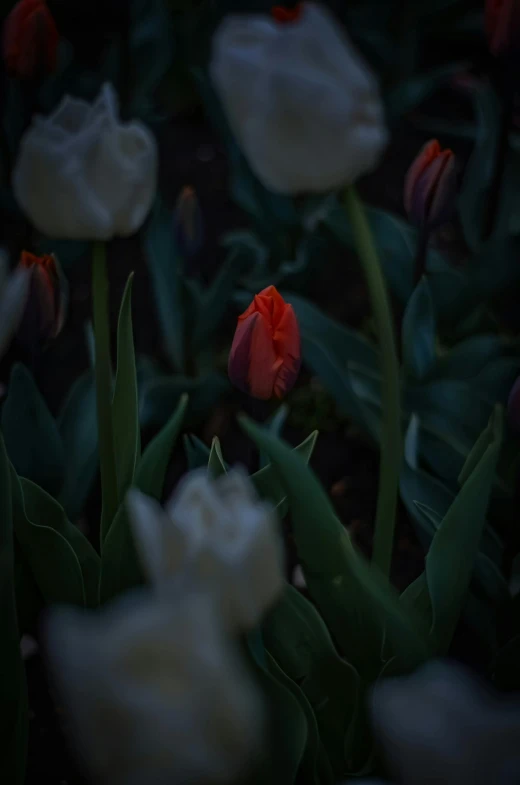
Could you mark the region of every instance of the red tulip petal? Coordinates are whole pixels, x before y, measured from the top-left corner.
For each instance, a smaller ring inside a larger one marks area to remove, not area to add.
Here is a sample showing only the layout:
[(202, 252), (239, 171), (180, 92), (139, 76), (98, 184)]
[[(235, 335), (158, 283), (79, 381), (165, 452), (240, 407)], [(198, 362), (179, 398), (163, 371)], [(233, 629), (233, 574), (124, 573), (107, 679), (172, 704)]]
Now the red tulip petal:
[(431, 163), (440, 152), (440, 146), (438, 140), (434, 139), (425, 144), (420, 151), (409, 168), (405, 177), (404, 190), (404, 205), (407, 213), (412, 215), (416, 201), (415, 192), (417, 182)]
[(438, 226), (449, 218), (455, 204), (457, 176), (455, 161), (455, 157), (451, 151), (447, 150), (443, 154), (442, 164), (437, 174), (435, 184), (431, 190), (431, 199), (427, 209), (427, 220), (433, 226)]
[(252, 334), (256, 320), (261, 317), (256, 313), (251, 313), (245, 319), (243, 315), (239, 318), (228, 360), (228, 373), (231, 383), (236, 387), (244, 392), (248, 392), (248, 379), (251, 350)]
[(284, 314), (273, 336), (275, 350), (282, 361), (274, 385), (274, 392), (277, 398), (282, 398), (291, 390), (295, 383), (301, 367), (301, 345), (299, 328), (296, 316), (291, 305), (285, 304)]
[(274, 346), (270, 326), (259, 313), (255, 318), (252, 333), (248, 381), (250, 394), (257, 399), (267, 400), (272, 397), (274, 385), (278, 371), (277, 356)]

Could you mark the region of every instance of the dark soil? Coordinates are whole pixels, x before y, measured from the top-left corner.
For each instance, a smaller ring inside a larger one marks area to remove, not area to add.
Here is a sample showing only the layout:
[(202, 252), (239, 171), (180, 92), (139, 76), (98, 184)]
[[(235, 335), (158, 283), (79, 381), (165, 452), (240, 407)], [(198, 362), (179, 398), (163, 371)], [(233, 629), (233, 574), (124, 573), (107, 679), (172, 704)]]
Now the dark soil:
[[(226, 161), (222, 147), (202, 116), (195, 114), (191, 117), (179, 118), (161, 132), (161, 188), (166, 200), (173, 205), (181, 188), (187, 184), (195, 186), (204, 216), (205, 228), (204, 248), (193, 261), (193, 271), (210, 279), (223, 256), (217, 242), (223, 233), (248, 223), (228, 195)], [(374, 448), (336, 415), (337, 428), (320, 434), (312, 461), (313, 468), (330, 493), (340, 517), (360, 548), (368, 555), (371, 547), (371, 529), (377, 493), (378, 457)], [(31, 718), (27, 785), (81, 785), (80, 777), (71, 760), (60, 727), (61, 718), (53, 708), (41, 660), (38, 654), (27, 661)], [(69, 274), (71, 293), (69, 323), (35, 369), (37, 382), (52, 410), (56, 410), (75, 377), (88, 366), (84, 337), (84, 321), (90, 314), (89, 264), (80, 262)], [(137, 353), (156, 356), (160, 341), (147, 274), (137, 241), (115, 241), (110, 248), (111, 305), (113, 325), (126, 279), (131, 270), (135, 271), (133, 310)], [(343, 256), (334, 260), (316, 283), (316, 298), (332, 315), (354, 326), (361, 326), (369, 314), (365, 288), (354, 259)], [(408, 125), (396, 135), (380, 170), (362, 184), (361, 191), (369, 203), (401, 213), (402, 184), (405, 170), (426, 138)], [(235, 415), (245, 405), (240, 396), (234, 395), (220, 404), (209, 416), (199, 435), (207, 441), (214, 435), (220, 436), (226, 460), (251, 464), (251, 449), (236, 426)], [(404, 510), (399, 508), (393, 577), (396, 586), (403, 590), (423, 568), (423, 554)], [(99, 513), (99, 491), (97, 487), (89, 503), (87, 525), (94, 537)], [(309, 428), (287, 427), (283, 435), (290, 443), (297, 444), (308, 434)], [(179, 451), (168, 479), (171, 486), (185, 469), (184, 459)], [(462, 631), (458, 644), (461, 659), (471, 660), (471, 642)], [(295, 558), (290, 535), (287, 531), (288, 572), (294, 567)], [(299, 382), (299, 388), (308, 387), (311, 380), (305, 372)]]

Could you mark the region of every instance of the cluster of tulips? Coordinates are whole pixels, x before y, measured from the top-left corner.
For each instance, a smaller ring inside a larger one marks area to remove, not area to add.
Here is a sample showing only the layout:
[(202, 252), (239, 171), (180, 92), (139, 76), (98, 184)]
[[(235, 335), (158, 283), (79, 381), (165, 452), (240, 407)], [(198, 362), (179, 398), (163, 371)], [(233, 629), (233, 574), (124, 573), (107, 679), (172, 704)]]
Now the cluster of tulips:
[[(101, 610), (51, 609), (45, 635), (51, 674), (70, 722), (73, 739), (94, 777), (112, 785), (165, 785), (240, 781), (262, 766), (262, 751), (270, 745), (264, 702), (244, 655), (263, 619), (284, 592), (282, 545), (275, 508), (259, 499), (251, 480), (238, 468), (215, 478), (202, 469), (189, 474), (165, 506), (132, 488), (124, 501), (147, 586), (134, 589)], [(380, 504), (383, 514), (376, 517), (376, 564), (388, 575), (401, 450), (397, 361), (390, 308), (378, 257), (354, 183), (377, 166), (390, 139), (376, 79), (330, 12), (316, 3), (306, 2), (290, 8), (277, 6), (268, 14), (244, 14), (225, 18), (213, 39), (210, 75), (232, 130), (253, 172), (270, 192), (294, 196), (343, 191), (346, 215), (354, 228), (371, 300), (381, 352), (385, 414), (382, 429)], [(30, 224), (48, 238), (93, 241), (93, 288), (103, 515), (108, 515), (110, 482), (115, 469), (102, 453), (107, 438), (101, 412), (111, 381), (98, 370), (107, 354), (105, 244), (114, 238), (135, 235), (146, 222), (157, 195), (158, 153), (154, 133), (139, 120), (121, 121), (115, 87), (106, 83), (93, 103), (66, 95), (51, 116), (34, 116), (21, 141), (12, 174), (13, 195)], [(391, 774), (403, 785), (439, 783), (515, 782), (518, 775), (519, 706), (503, 703), (455, 666), (436, 663), (402, 681), (377, 684), (368, 711)], [(229, 354), (228, 372), (232, 384), (255, 399), (283, 399), (296, 383), (302, 360), (300, 332), (295, 310), (272, 285), (257, 293), (239, 319)], [(26, 249), (10, 277), (4, 269), (0, 302), (0, 351), (16, 333), (21, 343), (44, 345), (59, 335), (67, 314), (67, 286), (56, 255), (39, 256)], [(454, 154), (433, 139), (419, 152), (406, 177), (403, 205), (422, 237), (415, 272), (416, 284), (424, 277), (427, 242), (433, 232), (453, 215), (457, 190), (457, 166)], [(55, 70), (60, 33), (45, 0), (19, 0), (4, 23), (4, 59), (10, 74), (21, 80), (35, 80), (38, 69)], [(492, 51), (507, 55), (520, 19), (517, 2), (489, 2), (487, 24)], [(193, 191), (185, 191), (177, 213), (191, 229), (195, 209)]]

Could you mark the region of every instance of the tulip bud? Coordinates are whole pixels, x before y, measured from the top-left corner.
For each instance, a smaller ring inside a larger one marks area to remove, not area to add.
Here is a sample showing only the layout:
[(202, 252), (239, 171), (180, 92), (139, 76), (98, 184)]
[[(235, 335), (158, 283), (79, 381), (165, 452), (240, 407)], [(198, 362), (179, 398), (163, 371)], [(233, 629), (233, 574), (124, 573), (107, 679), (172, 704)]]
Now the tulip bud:
[(301, 362), (300, 334), (297, 320), (292, 306), (286, 303), (274, 286), (269, 286), (257, 295), (249, 307), (239, 318), (229, 357), (228, 371), (231, 382), (237, 387), (255, 398), (267, 400), (273, 397), (283, 398), (293, 386), (299, 373)]
[(185, 186), (178, 197), (174, 213), (174, 231), (178, 247), (182, 254), (188, 258), (193, 256), (201, 249), (203, 242), (203, 229), (201, 212), (195, 189), (190, 186)]
[(303, 10), (303, 4), (299, 2), (294, 8), (287, 8), (283, 6), (274, 6), (271, 10), (272, 17), (277, 21), (281, 23), (286, 23), (295, 21), (299, 19)]
[(519, 50), (520, 46), (520, 3), (516, 0), (487, 0), (486, 4), (485, 25), (491, 53), (496, 56), (513, 54)]
[(3, 35), (3, 55), (7, 70), (12, 75), (21, 79), (26, 79), (38, 76), (42, 69), (48, 72), (52, 72), (56, 69), (59, 34), (53, 17), (47, 5), (45, 0), (21, 0), (14, 7), (8, 16), (4, 24)]
[(46, 255), (39, 257), (28, 252), (24, 251), (21, 255), (19, 267), (29, 271), (31, 275), (28, 299), (18, 332), (18, 338), (22, 344), (31, 349), (35, 346), (43, 346), (58, 335), (64, 323), (67, 301), (67, 283), (55, 255)]
[(438, 140), (431, 140), (421, 150), (408, 170), (405, 180), (404, 191), (404, 204), (410, 221), (418, 226), (430, 229), (435, 229), (450, 218), (455, 208), (456, 192), (456, 177), (455, 156), (450, 149), (441, 150)]

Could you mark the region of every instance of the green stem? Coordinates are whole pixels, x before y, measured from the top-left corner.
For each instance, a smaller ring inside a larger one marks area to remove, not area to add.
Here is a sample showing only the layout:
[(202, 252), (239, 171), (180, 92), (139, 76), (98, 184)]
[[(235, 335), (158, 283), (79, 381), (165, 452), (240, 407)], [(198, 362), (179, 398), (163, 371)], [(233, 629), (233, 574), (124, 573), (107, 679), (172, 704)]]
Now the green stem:
[(380, 264), (368, 221), (353, 185), (346, 189), (344, 204), (352, 226), (359, 256), (367, 283), (380, 349), (382, 382), (381, 386), (382, 408), (382, 419), (379, 484), (373, 550), (373, 563), (388, 577), (390, 572), (394, 535), (396, 509), (402, 453), (399, 370), (391, 309)]
[(101, 547), (117, 511), (118, 499), (117, 474), (115, 456), (112, 411), (113, 380), (110, 350), (110, 334), (108, 304), (108, 282), (106, 262), (106, 248), (103, 242), (94, 243), (92, 273), (93, 321), (95, 349), (95, 371), (99, 452), (102, 498), (102, 506), (100, 536)]

